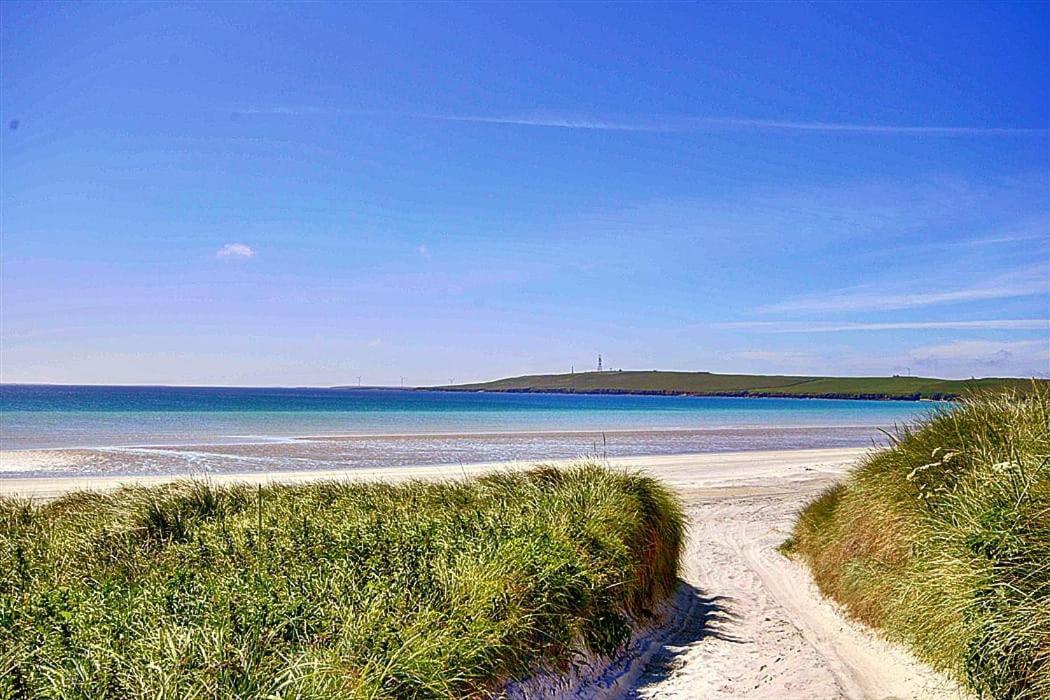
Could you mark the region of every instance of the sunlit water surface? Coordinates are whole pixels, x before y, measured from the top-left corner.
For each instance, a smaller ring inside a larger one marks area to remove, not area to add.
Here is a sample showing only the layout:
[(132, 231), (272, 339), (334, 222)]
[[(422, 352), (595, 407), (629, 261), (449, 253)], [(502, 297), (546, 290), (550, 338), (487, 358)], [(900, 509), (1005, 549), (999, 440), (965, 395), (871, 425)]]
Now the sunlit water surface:
[(279, 470), (336, 469), (509, 460), (540, 460), (599, 454), (615, 456), (767, 449), (867, 446), (885, 439), (883, 432), (933, 409), (931, 404), (914, 402), (601, 395), (461, 393), (392, 390), (46, 386), (0, 385), (0, 477), (43, 475), (230, 473)]

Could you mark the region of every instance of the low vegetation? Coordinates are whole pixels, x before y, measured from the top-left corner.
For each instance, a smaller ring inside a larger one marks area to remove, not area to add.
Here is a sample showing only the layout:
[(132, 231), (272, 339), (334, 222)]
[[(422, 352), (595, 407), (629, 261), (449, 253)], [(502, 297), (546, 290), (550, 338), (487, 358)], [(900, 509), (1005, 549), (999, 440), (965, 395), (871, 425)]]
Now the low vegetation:
[(394, 485), (323, 482), (303, 486), (219, 487), (188, 481), (161, 488), (128, 488), (110, 494), (76, 493), (44, 505), (0, 499), (0, 697), (183, 698), (410, 698), (487, 697), (508, 679), (521, 677), (541, 666), (561, 668), (577, 651), (612, 652), (628, 639), (630, 620), (643, 618), (674, 589), (684, 527), (681, 509), (669, 491), (652, 478), (585, 464), (568, 470), (541, 468), (525, 473), (495, 475), (468, 482)]
[(801, 555), (809, 564), (821, 589), (861, 620), (910, 645), (924, 659), (962, 681), (982, 696), (1033, 700), (1050, 698), (1050, 391), (1037, 386), (1025, 395), (978, 396), (898, 431), (890, 448), (872, 454), (840, 485), (829, 490), (802, 512), (787, 548)]
[(1029, 391), (1034, 383), (1030, 380), (1003, 378), (988, 378), (965, 380), (951, 380), (906, 376), (880, 377), (822, 377), (712, 374), (705, 372), (626, 371), (605, 371), (568, 374), (523, 376), (482, 383), (437, 387), (432, 389), (463, 391), (622, 394), (816, 398), (930, 400), (954, 399), (973, 392), (1012, 390), (1023, 392)]

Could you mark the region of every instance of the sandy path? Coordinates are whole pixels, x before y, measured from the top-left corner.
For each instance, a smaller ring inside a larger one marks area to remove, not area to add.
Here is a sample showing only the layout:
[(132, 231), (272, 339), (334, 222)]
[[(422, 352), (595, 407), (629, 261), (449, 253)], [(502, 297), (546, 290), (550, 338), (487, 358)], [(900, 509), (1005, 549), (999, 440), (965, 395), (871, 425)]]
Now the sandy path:
[[(558, 693), (564, 697), (686, 698), (966, 698), (954, 684), (915, 660), (905, 649), (884, 642), (870, 631), (843, 618), (832, 604), (821, 597), (805, 569), (777, 553), (800, 506), (833, 481), (865, 450), (837, 449), (681, 455), (616, 459), (615, 465), (648, 470), (680, 491), (691, 523), (679, 594), (674, 601), (676, 612), (671, 624), (652, 638), (635, 640), (647, 651), (643, 662), (620, 661)], [(457, 478), (495, 470), (519, 468), (524, 464), (493, 463), (367, 470), (212, 476), (211, 481), (282, 482), (293, 483), (322, 478), (374, 479)], [(47, 499), (73, 489), (109, 489), (124, 483), (152, 484), (171, 479), (159, 477), (74, 479), (62, 478), (0, 479), (0, 493)]]
[[(904, 648), (886, 642), (864, 627), (844, 619), (835, 606), (821, 596), (805, 568), (783, 557), (776, 548), (788, 535), (796, 512), (810, 498), (832, 482), (857, 454), (812, 451), (806, 455), (812, 471), (787, 468), (774, 476), (763, 464), (739, 469), (735, 486), (682, 489), (691, 526), (683, 573), (686, 585), (679, 595), (679, 606), (697, 602), (681, 616), (676, 633), (647, 664), (626, 698), (968, 698), (955, 684), (914, 659)], [(695, 473), (693, 483), (703, 482), (706, 476)]]

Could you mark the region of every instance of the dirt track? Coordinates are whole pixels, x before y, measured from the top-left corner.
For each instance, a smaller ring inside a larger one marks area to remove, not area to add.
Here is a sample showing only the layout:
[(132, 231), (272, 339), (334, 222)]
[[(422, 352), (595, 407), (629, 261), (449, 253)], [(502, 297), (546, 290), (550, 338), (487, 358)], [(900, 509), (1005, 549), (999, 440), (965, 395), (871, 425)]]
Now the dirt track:
[(775, 474), (765, 468), (765, 458), (774, 456), (764, 452), (752, 469), (742, 467), (734, 485), (702, 489), (703, 476), (694, 472), (689, 480), (694, 487), (681, 490), (692, 524), (678, 604), (692, 609), (681, 618), (679, 631), (652, 657), (626, 695), (630, 698), (967, 698), (956, 685), (915, 660), (905, 649), (885, 642), (864, 627), (844, 619), (835, 606), (820, 596), (806, 569), (781, 555), (776, 548), (787, 536), (795, 515), (805, 502), (825, 487), (856, 455), (839, 451), (818, 454), (814, 451), (812, 465)]

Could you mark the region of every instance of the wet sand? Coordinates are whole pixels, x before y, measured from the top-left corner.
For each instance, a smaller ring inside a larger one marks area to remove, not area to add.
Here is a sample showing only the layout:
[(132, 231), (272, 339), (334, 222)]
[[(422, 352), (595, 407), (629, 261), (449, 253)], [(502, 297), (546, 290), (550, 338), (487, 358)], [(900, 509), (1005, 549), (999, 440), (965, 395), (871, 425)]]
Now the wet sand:
[(548, 461), (587, 456), (606, 455), (612, 459), (684, 454), (810, 448), (868, 447), (879, 434), (876, 427), (787, 427), (765, 426), (746, 428), (631, 430), (599, 432), (589, 431), (549, 431), (437, 433), (382, 435), (342, 435), (276, 438), (243, 438), (239, 442), (159, 444), (94, 447), (0, 449), (0, 479), (27, 477), (150, 476), (197, 476), (253, 473), (348, 470), (487, 463), (511, 461)]

